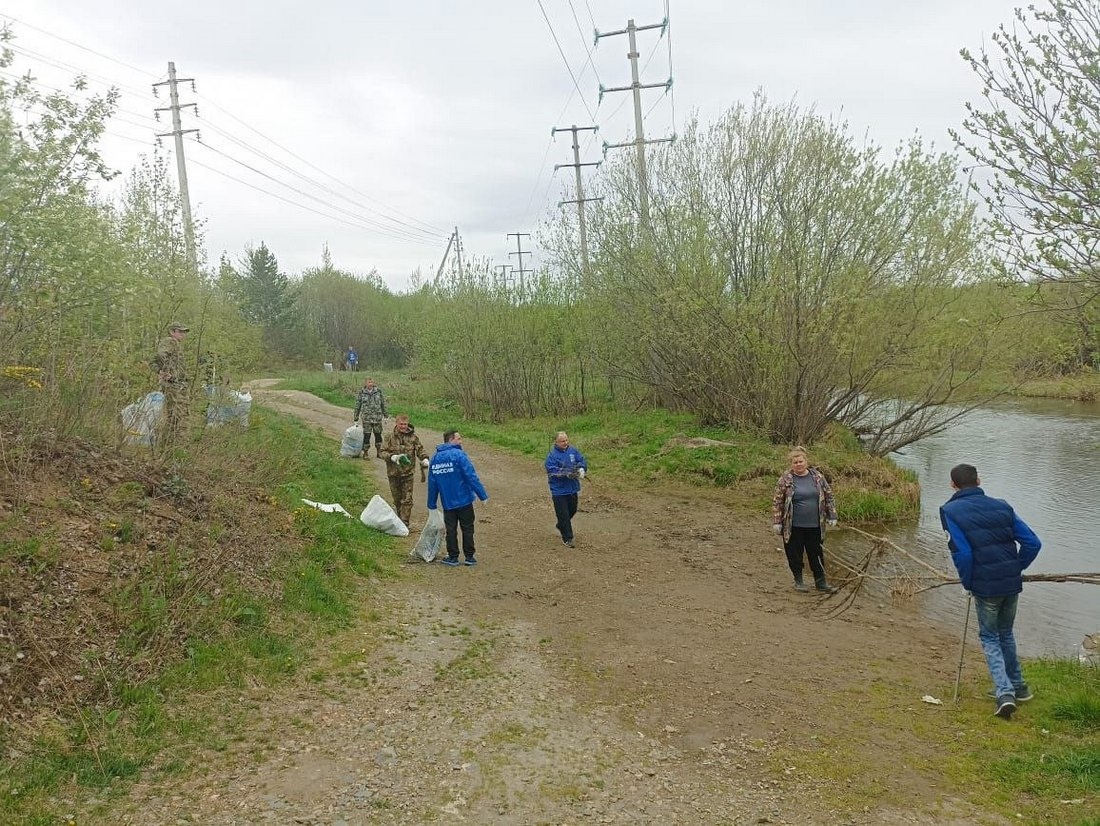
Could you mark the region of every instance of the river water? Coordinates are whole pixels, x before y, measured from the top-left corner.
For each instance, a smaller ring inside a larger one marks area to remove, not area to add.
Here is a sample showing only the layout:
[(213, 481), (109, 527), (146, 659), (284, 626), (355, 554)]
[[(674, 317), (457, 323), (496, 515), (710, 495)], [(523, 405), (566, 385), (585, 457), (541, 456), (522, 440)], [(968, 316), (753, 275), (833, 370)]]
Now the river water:
[[(1043, 541), (1042, 551), (1026, 573), (1100, 572), (1100, 404), (1055, 400), (1018, 399), (975, 411), (945, 432), (914, 444), (891, 457), (900, 465), (918, 473), (921, 485), (921, 511), (918, 521), (875, 530), (940, 569), (955, 574), (938, 517), (938, 507), (952, 495), (948, 471), (963, 462), (976, 466), (986, 494), (1007, 500)], [(1026, 583), (1020, 600), (1015, 628), (1019, 650), (1024, 656), (1076, 657), (1083, 637), (1100, 631), (1100, 586), (1068, 583)], [(960, 585), (940, 587), (916, 597), (919, 607), (936, 623), (961, 634), (967, 598)], [(840, 529), (829, 537), (830, 550), (850, 559), (865, 554), (868, 540)], [(973, 615), (969, 633), (976, 641)]]

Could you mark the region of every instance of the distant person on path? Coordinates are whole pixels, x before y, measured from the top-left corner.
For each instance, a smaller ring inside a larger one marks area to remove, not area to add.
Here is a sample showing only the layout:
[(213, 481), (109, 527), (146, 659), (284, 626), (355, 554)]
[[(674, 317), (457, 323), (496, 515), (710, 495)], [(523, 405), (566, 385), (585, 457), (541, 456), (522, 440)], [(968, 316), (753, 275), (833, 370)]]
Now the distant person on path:
[(454, 566), (459, 565), (459, 550), (457, 527), (461, 526), (464, 565), (471, 566), (476, 565), (475, 548), (475, 515), (473, 503), (475, 498), (486, 501), (489, 497), (479, 479), (473, 464), (463, 450), (461, 433), (450, 429), (443, 434), (443, 444), (438, 445), (429, 465), (427, 506), (428, 510), (436, 510), (438, 500), (442, 501), (446, 541), (447, 557), (441, 561), (443, 565)]
[(387, 474), (395, 509), (398, 516), (406, 526), (410, 525), (414, 479), (414, 472), (417, 465), (427, 466), (428, 462), (427, 454), (406, 414), (396, 416), (394, 429), (387, 435), (379, 451), (379, 456), (387, 462)]
[(357, 352), (354, 347), (349, 346), (345, 355), (344, 363), (345, 363), (345, 371), (357, 371), (358, 367), (358, 357)]
[(962, 585), (973, 596), (979, 629), (979, 636), (993, 683), (997, 716), (1010, 720), (1019, 702), (1027, 702), (1033, 696), (1024, 679), (1018, 657), (1013, 627), (1019, 595), (1023, 587), (1022, 572), (1035, 560), (1042, 542), (1006, 501), (987, 496), (981, 487), (976, 468), (968, 464), (959, 464), (950, 471), (951, 486), (956, 492), (939, 510), (942, 526), (948, 537), (949, 548)]
[(358, 394), (353, 419), (353, 423), (359, 422), (361, 415), (364, 434), (363, 450), (362, 454), (364, 458), (369, 456), (370, 439), (373, 432), (375, 443), (376, 456), (382, 456), (380, 451), (383, 438), (382, 433), (383, 421), (387, 414), (387, 407), (383, 391), (377, 387), (373, 378), (368, 377)]
[(180, 436), (186, 425), (189, 402), (187, 381), (182, 344), (189, 330), (187, 326), (179, 322), (173, 322), (168, 325), (168, 334), (159, 342), (151, 365), (157, 376), (159, 388), (165, 397), (165, 416), (163, 428), (163, 441), (168, 442)]
[(836, 589), (828, 584), (823, 563), (823, 544), (826, 526), (835, 527), (837, 518), (834, 499), (830, 486), (822, 473), (809, 465), (808, 453), (804, 447), (798, 446), (789, 451), (790, 469), (779, 477), (773, 499), (773, 528), (783, 539), (787, 561), (794, 578), (794, 589), (807, 593), (810, 589), (803, 583), (803, 554), (807, 558), (814, 577), (816, 590), (832, 594)]
[(578, 500), (581, 487), (580, 480), (584, 478), (587, 472), (587, 463), (580, 451), (570, 445), (568, 434), (563, 431), (557, 433), (554, 443), (545, 461), (545, 468), (557, 522), (556, 527), (565, 546), (571, 548), (575, 546), (571, 520), (578, 510)]

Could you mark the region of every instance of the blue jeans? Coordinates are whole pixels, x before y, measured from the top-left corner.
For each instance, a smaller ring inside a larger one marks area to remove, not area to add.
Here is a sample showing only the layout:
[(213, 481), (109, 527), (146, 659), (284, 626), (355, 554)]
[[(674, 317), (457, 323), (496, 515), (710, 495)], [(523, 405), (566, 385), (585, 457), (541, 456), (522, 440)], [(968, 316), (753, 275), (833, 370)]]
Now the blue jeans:
[(1019, 594), (994, 597), (974, 597), (980, 640), (997, 696), (1009, 694), (1014, 695), (1025, 686), (1018, 658), (1013, 628)]

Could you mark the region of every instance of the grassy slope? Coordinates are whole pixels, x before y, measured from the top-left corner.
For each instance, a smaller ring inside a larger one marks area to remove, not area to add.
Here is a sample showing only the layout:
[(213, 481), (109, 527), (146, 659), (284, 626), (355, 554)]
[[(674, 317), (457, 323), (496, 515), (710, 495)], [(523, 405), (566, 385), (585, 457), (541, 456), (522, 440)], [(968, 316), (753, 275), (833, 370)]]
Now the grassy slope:
[[(363, 577), (390, 575), (397, 565), (391, 539), (338, 515), (324, 514), (302, 504), (301, 498), (355, 505), (374, 493), (357, 464), (339, 460), (330, 439), (278, 414), (258, 410), (248, 431), (218, 430), (188, 444), (174, 469), (159, 469), (140, 454), (119, 463), (114, 457), (97, 472), (95, 453), (75, 475), (70, 463), (44, 464), (35, 486), (63, 491), (64, 495), (28, 500), (0, 531), (0, 592), (37, 572), (44, 576), (23, 605), (41, 606), (41, 615), (21, 617), (24, 647), (77, 655), (65, 666), (81, 680), (49, 697), (31, 697), (38, 716), (0, 727), (0, 823), (57, 823), (54, 800), (73, 784), (109, 791), (150, 765), (169, 773), (187, 767), (198, 750), (223, 748), (240, 726), (239, 690), (242, 686), (279, 683), (310, 663), (316, 640), (350, 623), (364, 597)], [(84, 587), (78, 626), (62, 612), (48, 614), (46, 606), (60, 602), (49, 591), (53, 571), (85, 567), (106, 552), (113, 563), (109, 577)], [(52, 535), (47, 527), (68, 512), (86, 518), (86, 528)], [(94, 536), (86, 547), (77, 537)]]

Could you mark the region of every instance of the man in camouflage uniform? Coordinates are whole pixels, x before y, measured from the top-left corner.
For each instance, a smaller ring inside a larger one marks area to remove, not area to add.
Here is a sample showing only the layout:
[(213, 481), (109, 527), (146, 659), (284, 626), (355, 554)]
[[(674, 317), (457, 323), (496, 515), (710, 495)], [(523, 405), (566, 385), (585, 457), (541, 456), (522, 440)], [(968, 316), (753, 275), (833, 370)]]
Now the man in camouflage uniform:
[(387, 462), (387, 473), (396, 512), (407, 527), (410, 523), (413, 497), (414, 471), (418, 464), (426, 468), (429, 462), (426, 452), (406, 414), (396, 416), (394, 430), (386, 436), (378, 455)]
[(366, 458), (369, 454), (370, 434), (374, 433), (376, 455), (380, 456), (380, 448), (383, 440), (382, 431), (383, 420), (387, 414), (386, 400), (381, 389), (377, 387), (373, 378), (367, 377), (364, 382), (363, 388), (359, 391), (352, 423), (359, 422), (361, 413), (364, 438), (362, 455)]
[(188, 390), (182, 345), (189, 328), (178, 322), (172, 322), (168, 327), (168, 335), (159, 342), (151, 365), (157, 375), (160, 390), (165, 396), (164, 442), (168, 442), (181, 434), (186, 424), (189, 403)]

